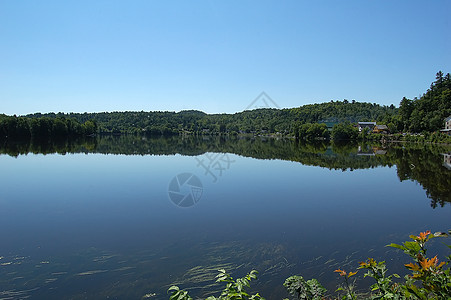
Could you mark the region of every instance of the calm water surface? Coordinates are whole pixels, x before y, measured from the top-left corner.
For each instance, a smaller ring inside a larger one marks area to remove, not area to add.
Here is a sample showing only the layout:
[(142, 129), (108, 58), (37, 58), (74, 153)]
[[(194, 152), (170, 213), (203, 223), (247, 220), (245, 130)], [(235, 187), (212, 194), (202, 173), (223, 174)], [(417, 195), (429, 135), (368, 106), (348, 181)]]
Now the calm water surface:
[[(26, 155), (0, 154), (0, 299), (141, 299), (144, 295), (155, 294), (151, 299), (168, 299), (167, 288), (174, 283), (187, 290), (193, 295), (204, 296), (221, 288), (213, 284), (207, 289), (201, 288), (212, 284), (217, 269), (224, 268), (235, 277), (243, 275), (252, 269), (259, 270), (259, 278), (252, 286), (268, 299), (281, 299), (288, 296), (281, 285), (289, 275), (301, 274), (307, 278), (316, 277), (332, 292), (338, 282), (334, 270), (338, 268), (354, 269), (369, 256), (386, 260), (392, 270), (402, 272), (407, 256), (383, 246), (389, 243), (405, 241), (409, 234), (427, 230), (440, 231), (451, 228), (451, 171), (447, 169), (441, 151), (409, 150), (404, 147), (382, 149), (369, 146), (338, 148), (327, 145), (311, 148), (290, 142), (230, 141), (210, 150), (203, 149), (212, 141), (203, 142), (188, 155), (182, 151), (155, 151), (155, 144), (140, 140), (129, 142), (118, 140), (106, 147), (99, 141), (93, 146), (63, 154), (30, 153)], [(188, 208), (174, 204), (168, 189), (184, 197), (190, 193), (196, 203)], [(183, 184), (179, 191), (174, 191), (173, 179), (184, 172), (196, 176), (199, 181)], [(436, 176), (440, 187), (435, 186), (427, 179)], [(167, 144), (165, 149), (179, 148)]]

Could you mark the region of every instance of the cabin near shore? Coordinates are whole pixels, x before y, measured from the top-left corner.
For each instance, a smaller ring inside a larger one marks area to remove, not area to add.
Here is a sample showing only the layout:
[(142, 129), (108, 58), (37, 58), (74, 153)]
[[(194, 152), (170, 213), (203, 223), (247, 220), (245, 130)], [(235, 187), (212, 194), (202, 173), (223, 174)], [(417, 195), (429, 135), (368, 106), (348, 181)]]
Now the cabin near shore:
[(367, 127), (369, 132), (378, 133), (389, 133), (389, 129), (387, 125), (382, 125), (384, 124), (379, 125), (378, 126), (376, 122), (358, 122), (358, 126), (359, 132), (362, 132)]
[(370, 129), (369, 130), (369, 131), (373, 131), (374, 127), (376, 126), (376, 122), (358, 122), (358, 126), (359, 132), (361, 132), (366, 128)]
[(441, 132), (451, 136), (451, 115), (444, 120), (445, 122), (445, 128), (439, 131)]
[(376, 125), (373, 130), (374, 133), (388, 133), (389, 131), (389, 129), (387, 125)]

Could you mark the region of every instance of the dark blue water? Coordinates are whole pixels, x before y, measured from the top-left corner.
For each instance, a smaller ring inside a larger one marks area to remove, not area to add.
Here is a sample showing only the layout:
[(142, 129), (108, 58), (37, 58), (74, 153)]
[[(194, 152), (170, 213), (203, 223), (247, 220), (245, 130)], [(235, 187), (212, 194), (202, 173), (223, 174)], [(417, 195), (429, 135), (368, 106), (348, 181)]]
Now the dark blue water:
[[(287, 276), (296, 274), (317, 278), (333, 292), (338, 282), (334, 270), (338, 268), (353, 270), (367, 257), (384, 258), (393, 269), (402, 272), (402, 264), (408, 260), (403, 254), (384, 246), (389, 243), (407, 240), (409, 235), (430, 229), (436, 231), (450, 229), (451, 204), (433, 209), (422, 185), (414, 180), (400, 181), (396, 166), (342, 171), (277, 159), (265, 160), (223, 153), (195, 156), (169, 155), (129, 155), (79, 154), (31, 154), (14, 157), (0, 154), (0, 299), (140, 299), (144, 296), (153, 299), (168, 299), (167, 288), (174, 283), (196, 295), (205, 295), (220, 288), (213, 285), (208, 290), (201, 287), (213, 284), (217, 269), (224, 268), (236, 277), (254, 269), (259, 270), (259, 278), (252, 286), (268, 299), (280, 299), (287, 296), (282, 285)], [(193, 192), (194, 205), (182, 208), (172, 202), (168, 192), (172, 179), (183, 172), (199, 178), (202, 186), (184, 185), (180, 191), (181, 196)], [(210, 159), (217, 164), (206, 170), (199, 161), (209, 164)], [(447, 177), (444, 167), (439, 163), (438, 167)]]

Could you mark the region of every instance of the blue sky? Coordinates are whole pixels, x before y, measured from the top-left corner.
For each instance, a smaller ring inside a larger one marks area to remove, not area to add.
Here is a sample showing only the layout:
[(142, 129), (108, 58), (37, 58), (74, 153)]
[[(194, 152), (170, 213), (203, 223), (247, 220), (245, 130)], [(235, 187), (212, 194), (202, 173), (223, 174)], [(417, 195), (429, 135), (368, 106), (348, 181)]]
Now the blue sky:
[(19, 115), (36, 112), (86, 112), (140, 110), (180, 111), (186, 109), (196, 109), (211, 113), (231, 113), (244, 110), (261, 92), (265, 92), (281, 107), (295, 107), (307, 104), (344, 99), (398, 105), (403, 96), (413, 98), (423, 93), (434, 79), (436, 71), (451, 72), (451, 26), (450, 22), (451, 1), (321, 1), (112, 1), (30, 1), (0, 0), (0, 113)]

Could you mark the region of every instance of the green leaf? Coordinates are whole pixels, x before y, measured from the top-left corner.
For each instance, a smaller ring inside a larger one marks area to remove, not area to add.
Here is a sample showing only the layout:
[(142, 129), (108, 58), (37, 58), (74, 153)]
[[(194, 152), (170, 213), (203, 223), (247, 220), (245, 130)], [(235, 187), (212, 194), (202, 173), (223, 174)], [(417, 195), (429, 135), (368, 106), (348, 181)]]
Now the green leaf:
[(418, 287), (414, 285), (411, 285), (406, 287), (408, 291), (416, 296), (421, 299), (426, 300), (427, 300), (427, 297), (422, 293), (421, 292), (418, 288)]
[(398, 244), (392, 243), (388, 245), (386, 245), (386, 247), (390, 247), (397, 248), (402, 250), (406, 250), (407, 249), (403, 246)]
[(421, 249), (421, 248), (418, 244), (417, 242), (405, 242), (404, 244), (406, 249), (412, 250), (416, 252), (420, 251)]
[(178, 291), (179, 291), (179, 287), (174, 285), (175, 286), (171, 286), (168, 290), (168, 292), (173, 290)]

